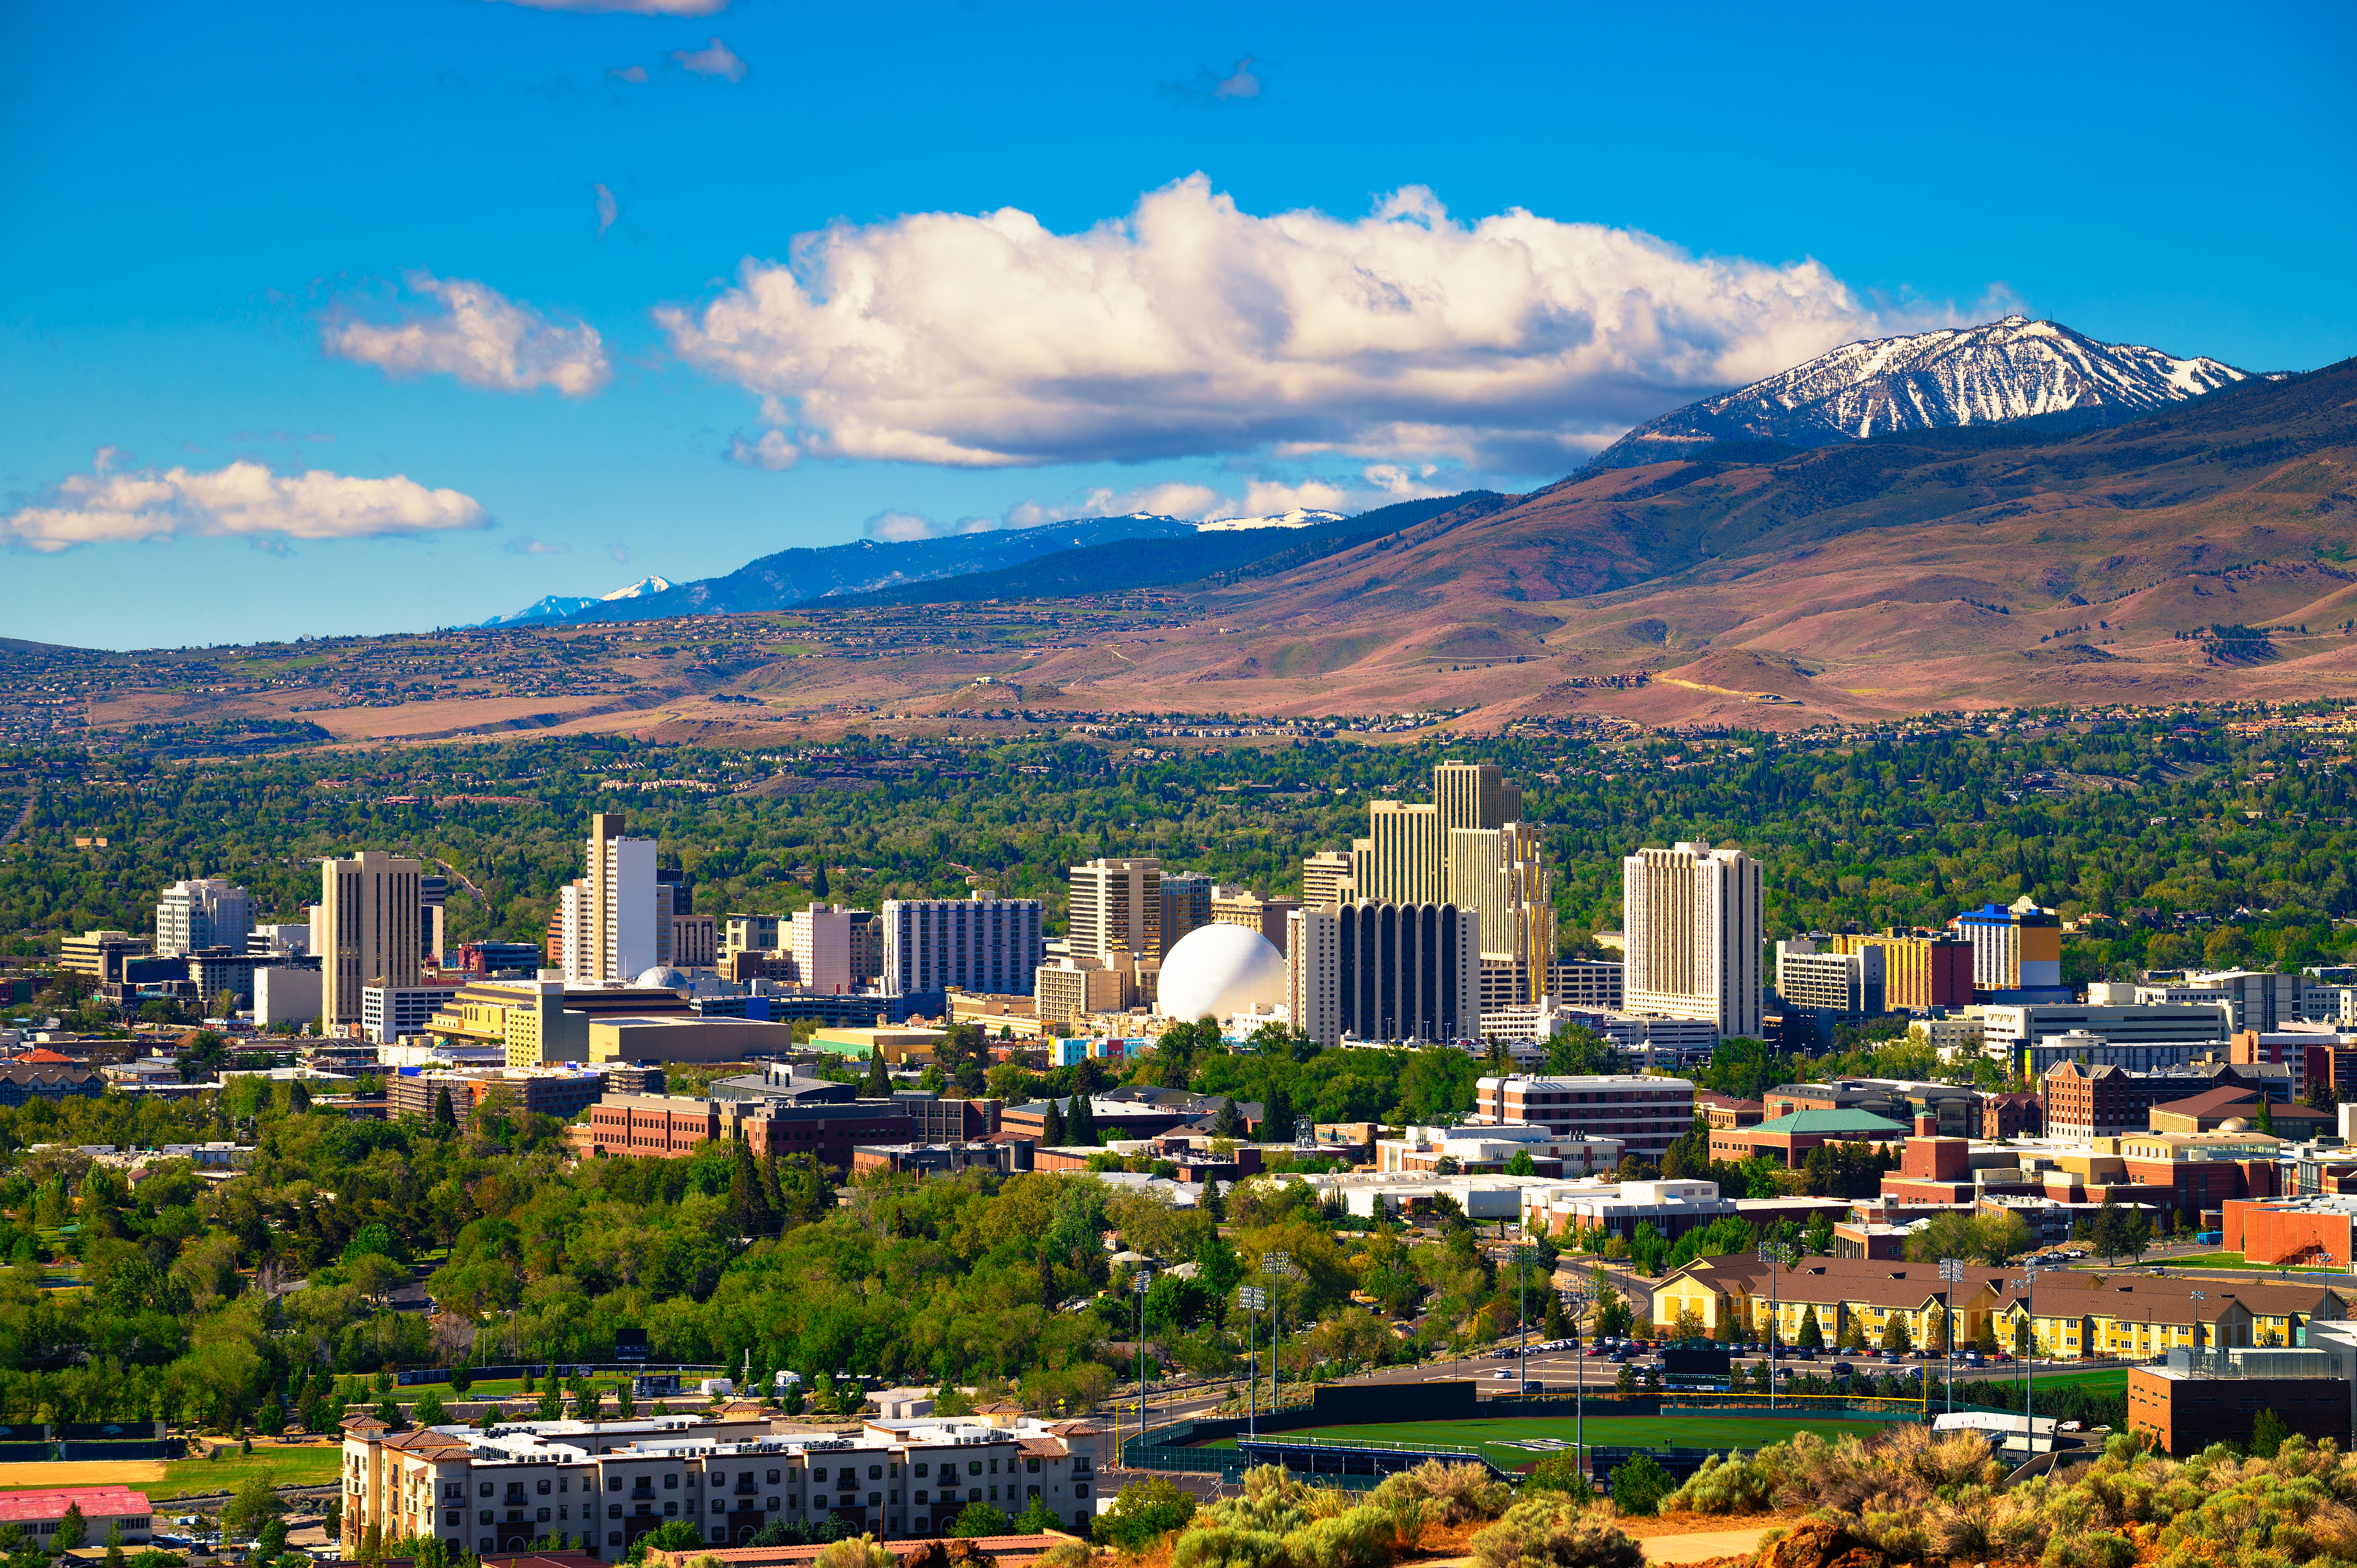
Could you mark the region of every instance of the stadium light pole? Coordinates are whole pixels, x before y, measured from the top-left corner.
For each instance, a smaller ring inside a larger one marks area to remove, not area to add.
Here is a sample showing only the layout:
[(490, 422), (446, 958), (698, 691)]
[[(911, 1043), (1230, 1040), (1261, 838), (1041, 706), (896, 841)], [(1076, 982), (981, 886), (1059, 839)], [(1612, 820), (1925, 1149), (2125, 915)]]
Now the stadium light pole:
[(1946, 1358), (1947, 1400), (1949, 1413), (1953, 1413), (1953, 1379), (1955, 1317), (1953, 1300), (1956, 1288), (1963, 1281), (1964, 1265), (1960, 1259), (1946, 1258), (1939, 1261), (1940, 1274), (1946, 1288), (1943, 1291)]
[(2020, 1282), (2024, 1289), (2027, 1337), (2023, 1363), (2025, 1384), (2024, 1404), (2026, 1449), (2033, 1457), (2036, 1453), (2034, 1425), (2034, 1367), (2036, 1345), (2036, 1316), (2034, 1298), (2034, 1281), (2041, 1270), (2036, 1262), (2024, 1262)]
[(1778, 1293), (1781, 1268), (1787, 1259), (1789, 1250), (1783, 1242), (1767, 1241), (1759, 1246), (1757, 1256), (1769, 1268), (1771, 1301), (1767, 1355), (1768, 1375), (1768, 1403), (1771, 1413), (1775, 1406), (1778, 1338), (1781, 1327), (1780, 1298)]
[(1535, 1249), (1526, 1237), (1515, 1244), (1512, 1252), (1517, 1270), (1518, 1321), (1520, 1336), (1518, 1346), (1518, 1394), (1526, 1398), (1529, 1393), (1527, 1372), (1527, 1277), (1530, 1262), (1535, 1257)]
[[(1273, 1284), (1270, 1290), (1272, 1326), (1272, 1350), (1271, 1382), (1273, 1416), (1278, 1412), (1280, 1397), (1281, 1357), (1281, 1289)], [(1293, 1261), (1287, 1252), (1273, 1252), (1264, 1259), (1265, 1267), (1273, 1282), (1289, 1279), (1294, 1273)]]
[(1136, 1301), (1136, 1320), (1139, 1402), (1139, 1435), (1142, 1440), (1146, 1431), (1146, 1390), (1142, 1325), (1143, 1304), (1153, 1282), (1152, 1270), (1141, 1268), (1132, 1277), (1130, 1288)]
[(1246, 1285), (1239, 1288), (1237, 1299), (1247, 1316), (1248, 1340), (1248, 1436), (1256, 1438), (1257, 1370), (1254, 1314), (1267, 1305), (1268, 1293), (1260, 1287)]

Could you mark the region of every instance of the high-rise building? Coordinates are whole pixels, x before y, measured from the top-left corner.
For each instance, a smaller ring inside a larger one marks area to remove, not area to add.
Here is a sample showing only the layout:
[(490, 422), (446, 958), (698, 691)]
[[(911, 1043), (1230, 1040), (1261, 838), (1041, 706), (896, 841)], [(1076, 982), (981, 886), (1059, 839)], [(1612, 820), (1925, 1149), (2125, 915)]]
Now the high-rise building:
[(1450, 761), (1435, 767), (1434, 794), (1443, 835), (1458, 829), (1494, 829), (1523, 819), (1522, 792), (1518, 787), (1506, 781), (1499, 766)]
[(1893, 929), (1878, 933), (1838, 933), (1830, 938), (1832, 951), (1853, 954), (1872, 946), (1883, 951), (1886, 1005), (1894, 1011), (1966, 1006), (1974, 1001), (1973, 950), (1970, 941), (1947, 932), (1903, 932)]
[(418, 860), (364, 850), (348, 858), (322, 860), (322, 892), (315, 923), (319, 935), (314, 950), (322, 965), (322, 1032), (349, 1034), (360, 1028), (363, 1019), (363, 989), (371, 985), (414, 987), (420, 977), (421, 869)]
[(865, 987), (879, 982), (883, 973), (883, 926), (876, 911), (852, 910), (850, 914), (849, 950), (852, 976), (855, 987)]
[(1159, 877), (1160, 915), (1158, 949), (1153, 957), (1163, 958), (1189, 932), (1213, 921), (1213, 886), (1211, 878), (1203, 875), (1166, 871)]
[(1309, 908), (1337, 908), (1344, 901), (1356, 896), (1351, 882), (1351, 857), (1345, 852), (1320, 851), (1305, 858), (1303, 872), (1303, 905)]
[(1360, 901), (1334, 909), (1304, 908), (1292, 912), (1287, 948), (1288, 1008), (1295, 1026), (1329, 1047), (1347, 1035), (1361, 1039), (1444, 1041), (1480, 1036), (1479, 916), (1451, 904), (1401, 905)]
[(1211, 923), (1234, 925), (1257, 931), (1282, 951), (1287, 938), (1287, 922), (1291, 912), (1301, 907), (1299, 901), (1286, 897), (1262, 898), (1245, 887), (1217, 887), (1212, 893)]
[(1033, 990), (1033, 974), (1045, 958), (1041, 900), (1001, 897), (977, 890), (969, 899), (886, 900), (881, 910), (882, 984), (888, 995), (957, 989), (994, 994), (1026, 994)]
[(1535, 1004), (1545, 992), (1557, 948), (1550, 875), (1544, 863), (1539, 831), (1532, 824), (1511, 822), (1495, 827), (1456, 827), (1448, 833), (1447, 883), (1450, 890), (1449, 901), (1479, 912), (1484, 964), (1510, 966), (1515, 977), (1512, 1004)]
[(1069, 944), (1071, 954), (1103, 960), (1116, 946), (1135, 954), (1159, 954), (1164, 950), (1160, 932), (1160, 866), (1157, 859), (1099, 859), (1071, 867)]
[(721, 950), (724, 955), (743, 951), (767, 952), (779, 950), (782, 918), (776, 915), (733, 913), (725, 916), (721, 940)]
[(810, 990), (834, 994), (845, 993), (854, 988), (851, 946), (852, 911), (837, 906), (813, 904), (793, 915), (786, 943), (793, 954), (802, 985)]
[(2053, 910), (2042, 908), (2026, 895), (2002, 909), (1992, 902), (1953, 918), (1948, 926), (1971, 943), (1974, 953), (1973, 984), (1981, 1000), (2007, 1002), (2068, 1001), (2071, 994), (2062, 989), (2061, 967), (2061, 921)]
[[(628, 838), (623, 813), (595, 813), (586, 848), (586, 876), (565, 889), (564, 974), (569, 985), (597, 985), (608, 981), (628, 981), (659, 962), (655, 840)], [(662, 925), (668, 930), (668, 908)]]
[(692, 913), (692, 890), (682, 869), (659, 867), (655, 872), (653, 892), (657, 964), (683, 969), (696, 967), (681, 957), (674, 945), (674, 919)]
[(1442, 848), (1437, 806), (1377, 800), (1372, 803), (1367, 872), (1357, 877), (1360, 900), (1400, 904), (1437, 903), (1443, 895)]
[(199, 949), (223, 946), (243, 950), (252, 927), (251, 904), (246, 889), (222, 878), (195, 878), (174, 883), (165, 890), (156, 907), (155, 951), (157, 956), (182, 956)]
[(1712, 1022), (1724, 1036), (1761, 1036), (1762, 876), (1760, 864), (1738, 849), (1683, 841), (1667, 849), (1643, 848), (1624, 859), (1625, 995), (1628, 1011)]
[(422, 961), (440, 968), (445, 949), (446, 907), (449, 879), (439, 874), (425, 874), (420, 876), (420, 935)]

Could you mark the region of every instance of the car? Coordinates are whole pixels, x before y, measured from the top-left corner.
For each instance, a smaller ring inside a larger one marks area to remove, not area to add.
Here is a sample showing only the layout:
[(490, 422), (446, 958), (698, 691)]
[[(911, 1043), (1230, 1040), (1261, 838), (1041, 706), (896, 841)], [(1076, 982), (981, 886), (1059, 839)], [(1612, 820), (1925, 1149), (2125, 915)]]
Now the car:
[(1586, 1358), (1602, 1358), (1608, 1356), (1609, 1352), (1607, 1348), (1601, 1345), (1598, 1345), (1588, 1348), (1584, 1353)]
[(1494, 1371), (1491, 1375), (1492, 1380), (1512, 1380), (1516, 1377), (1513, 1372), (1502, 1369)]
[(1832, 1376), (1838, 1378), (1853, 1375), (1856, 1369), (1851, 1363), (1845, 1361), (1832, 1363), (1828, 1369)]

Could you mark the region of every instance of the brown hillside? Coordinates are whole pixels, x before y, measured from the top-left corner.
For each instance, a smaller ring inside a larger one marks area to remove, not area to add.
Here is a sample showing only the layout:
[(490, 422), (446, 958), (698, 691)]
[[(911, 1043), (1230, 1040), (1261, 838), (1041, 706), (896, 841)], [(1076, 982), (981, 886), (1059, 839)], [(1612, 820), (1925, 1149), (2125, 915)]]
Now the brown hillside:
[[(1452, 513), (1277, 575), (1207, 594), (1205, 635), (1173, 639), (1131, 666), (1055, 674), (1075, 703), (1109, 706), (1204, 706), (1200, 682), (1225, 682), (1218, 706), (1273, 712), (1353, 711), (1477, 703), (1492, 717), (1581, 706), (1662, 723), (1684, 718), (1790, 724), (1882, 712), (2037, 701), (2172, 701), (2343, 691), (2357, 671), (2357, 644), (2334, 629), (2357, 609), (2357, 360), (2278, 383), (2252, 383), (2119, 427), (2057, 439), (2001, 428), (1934, 432), (1812, 451), (1772, 465), (1672, 463), (1569, 479), (1496, 510)], [(2276, 638), (2277, 658), (2250, 665), (2217, 664), (2201, 643), (2176, 638), (2215, 622), (2310, 628)], [(1643, 671), (1652, 682), (1633, 693), (1597, 689), (1594, 678)]]

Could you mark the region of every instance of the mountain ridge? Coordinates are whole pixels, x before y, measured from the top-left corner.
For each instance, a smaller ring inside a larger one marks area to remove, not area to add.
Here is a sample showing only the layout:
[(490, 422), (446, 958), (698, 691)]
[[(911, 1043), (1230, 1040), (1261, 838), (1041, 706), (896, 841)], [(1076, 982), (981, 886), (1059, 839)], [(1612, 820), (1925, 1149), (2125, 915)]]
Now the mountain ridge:
[(1748, 386), (1696, 401), (1631, 429), (1578, 471), (1643, 466), (1681, 456), (1707, 443), (1770, 441), (1805, 448), (1904, 431), (2040, 420), (2056, 428), (2110, 423), (2259, 378), (2208, 356), (2179, 357), (2142, 345), (2105, 344), (2055, 322), (2013, 315), (1991, 323), (1846, 344)]

